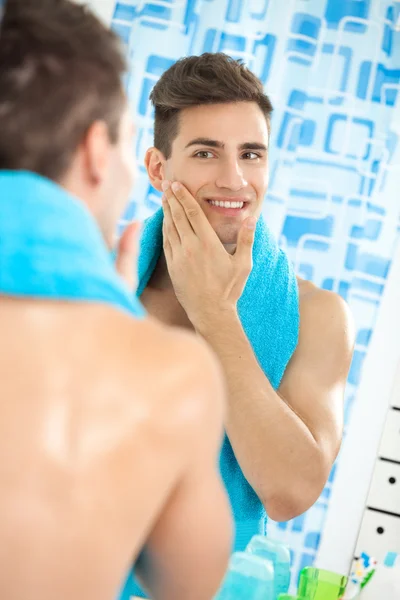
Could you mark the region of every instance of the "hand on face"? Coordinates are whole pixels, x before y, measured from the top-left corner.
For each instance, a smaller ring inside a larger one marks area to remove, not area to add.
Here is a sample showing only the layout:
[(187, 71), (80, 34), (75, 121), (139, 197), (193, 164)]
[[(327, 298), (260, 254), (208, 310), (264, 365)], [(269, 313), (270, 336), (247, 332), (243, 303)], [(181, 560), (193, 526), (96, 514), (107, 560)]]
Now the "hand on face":
[(222, 311), (236, 311), (236, 306), (245, 286), (252, 267), (252, 252), (256, 222), (254, 216), (245, 219), (239, 232), (235, 255), (228, 254), (197, 202), (184, 186), (176, 182), (171, 185), (167, 182), (163, 182), (164, 195), (163, 199), (164, 219), (163, 229), (164, 249), (169, 273), (177, 298), (195, 327), (211, 316), (217, 315)]

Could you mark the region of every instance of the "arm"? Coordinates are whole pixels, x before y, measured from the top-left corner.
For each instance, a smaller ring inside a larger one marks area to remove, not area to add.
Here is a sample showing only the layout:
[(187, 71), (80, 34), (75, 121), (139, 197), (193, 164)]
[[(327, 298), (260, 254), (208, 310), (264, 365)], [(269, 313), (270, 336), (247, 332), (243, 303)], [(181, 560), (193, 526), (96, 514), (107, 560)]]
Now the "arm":
[[(181, 363), (181, 377), (180, 393), (187, 410), (181, 431), (174, 432), (174, 436), (179, 435), (181, 457), (185, 457), (185, 465), (181, 476), (148, 539), (136, 567), (136, 573), (142, 585), (154, 599), (173, 600), (180, 598), (190, 598), (194, 600), (210, 600), (218, 589), (225, 573), (231, 548), (232, 520), (229, 504), (217, 467), (223, 429), (224, 403), (225, 393), (220, 369), (203, 342), (196, 341), (185, 347), (185, 352), (180, 356), (174, 355), (174, 360)], [(199, 401), (193, 404), (193, 396)], [(189, 376), (184, 374), (189, 368)]]
[(342, 435), (344, 390), (351, 360), (354, 340), (352, 321), (347, 306), (341, 298), (329, 292), (318, 290), (306, 295), (300, 305), (300, 333), (298, 346), (289, 364), (278, 392), (274, 390), (259, 366), (236, 313), (227, 314), (218, 324), (209, 321), (203, 326), (200, 332), (218, 354), (227, 376), (229, 395), (227, 425), (227, 432), (239, 463), (246, 477), (262, 501), (270, 517), (275, 520), (287, 520), (307, 510), (319, 497), (338, 452)]

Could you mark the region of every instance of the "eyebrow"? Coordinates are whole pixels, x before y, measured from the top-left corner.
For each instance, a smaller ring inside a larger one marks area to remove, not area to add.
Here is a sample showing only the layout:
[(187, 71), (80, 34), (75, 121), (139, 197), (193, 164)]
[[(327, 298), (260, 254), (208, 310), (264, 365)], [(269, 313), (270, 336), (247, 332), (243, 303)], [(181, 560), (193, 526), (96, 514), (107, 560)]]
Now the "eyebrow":
[[(188, 148), (195, 145), (209, 146), (208, 147), (224, 149), (225, 145), (224, 143), (219, 141), (208, 138), (199, 137), (192, 140), (184, 147)], [(267, 146), (258, 142), (247, 142), (239, 145), (238, 148), (240, 150), (254, 150), (267, 151)]]

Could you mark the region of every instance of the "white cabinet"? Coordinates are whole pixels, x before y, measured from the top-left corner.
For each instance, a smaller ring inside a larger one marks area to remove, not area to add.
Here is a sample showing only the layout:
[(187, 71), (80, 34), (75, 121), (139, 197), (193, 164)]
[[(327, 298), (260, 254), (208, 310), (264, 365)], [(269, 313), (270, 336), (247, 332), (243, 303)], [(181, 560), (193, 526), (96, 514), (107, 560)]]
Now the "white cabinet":
[(373, 475), (367, 499), (365, 511), (360, 530), (356, 548), (356, 556), (365, 551), (379, 561), (383, 561), (388, 551), (400, 552), (400, 411), (394, 409), (392, 405), (389, 409), (385, 424)]
[(400, 464), (395, 464), (387, 461), (379, 460), (376, 465), (367, 501), (367, 506), (389, 512), (394, 513), (399, 515), (399, 524), (400, 522)]
[(383, 561), (388, 551), (392, 551), (400, 553), (400, 518), (381, 513), (369, 509), (365, 511), (361, 526), (357, 543), (355, 555), (359, 556), (361, 552), (365, 552), (377, 559), (379, 561)]

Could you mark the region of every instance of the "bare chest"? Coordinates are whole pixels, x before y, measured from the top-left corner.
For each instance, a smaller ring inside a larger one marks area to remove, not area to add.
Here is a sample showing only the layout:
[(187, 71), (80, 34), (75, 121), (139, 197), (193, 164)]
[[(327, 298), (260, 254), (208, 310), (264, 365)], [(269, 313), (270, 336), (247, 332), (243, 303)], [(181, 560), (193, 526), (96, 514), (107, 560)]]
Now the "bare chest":
[(182, 327), (193, 331), (194, 327), (187, 316), (186, 313), (176, 298), (173, 290), (159, 290), (148, 287), (144, 291), (140, 299), (142, 303), (149, 315), (157, 319), (163, 323), (170, 326)]

